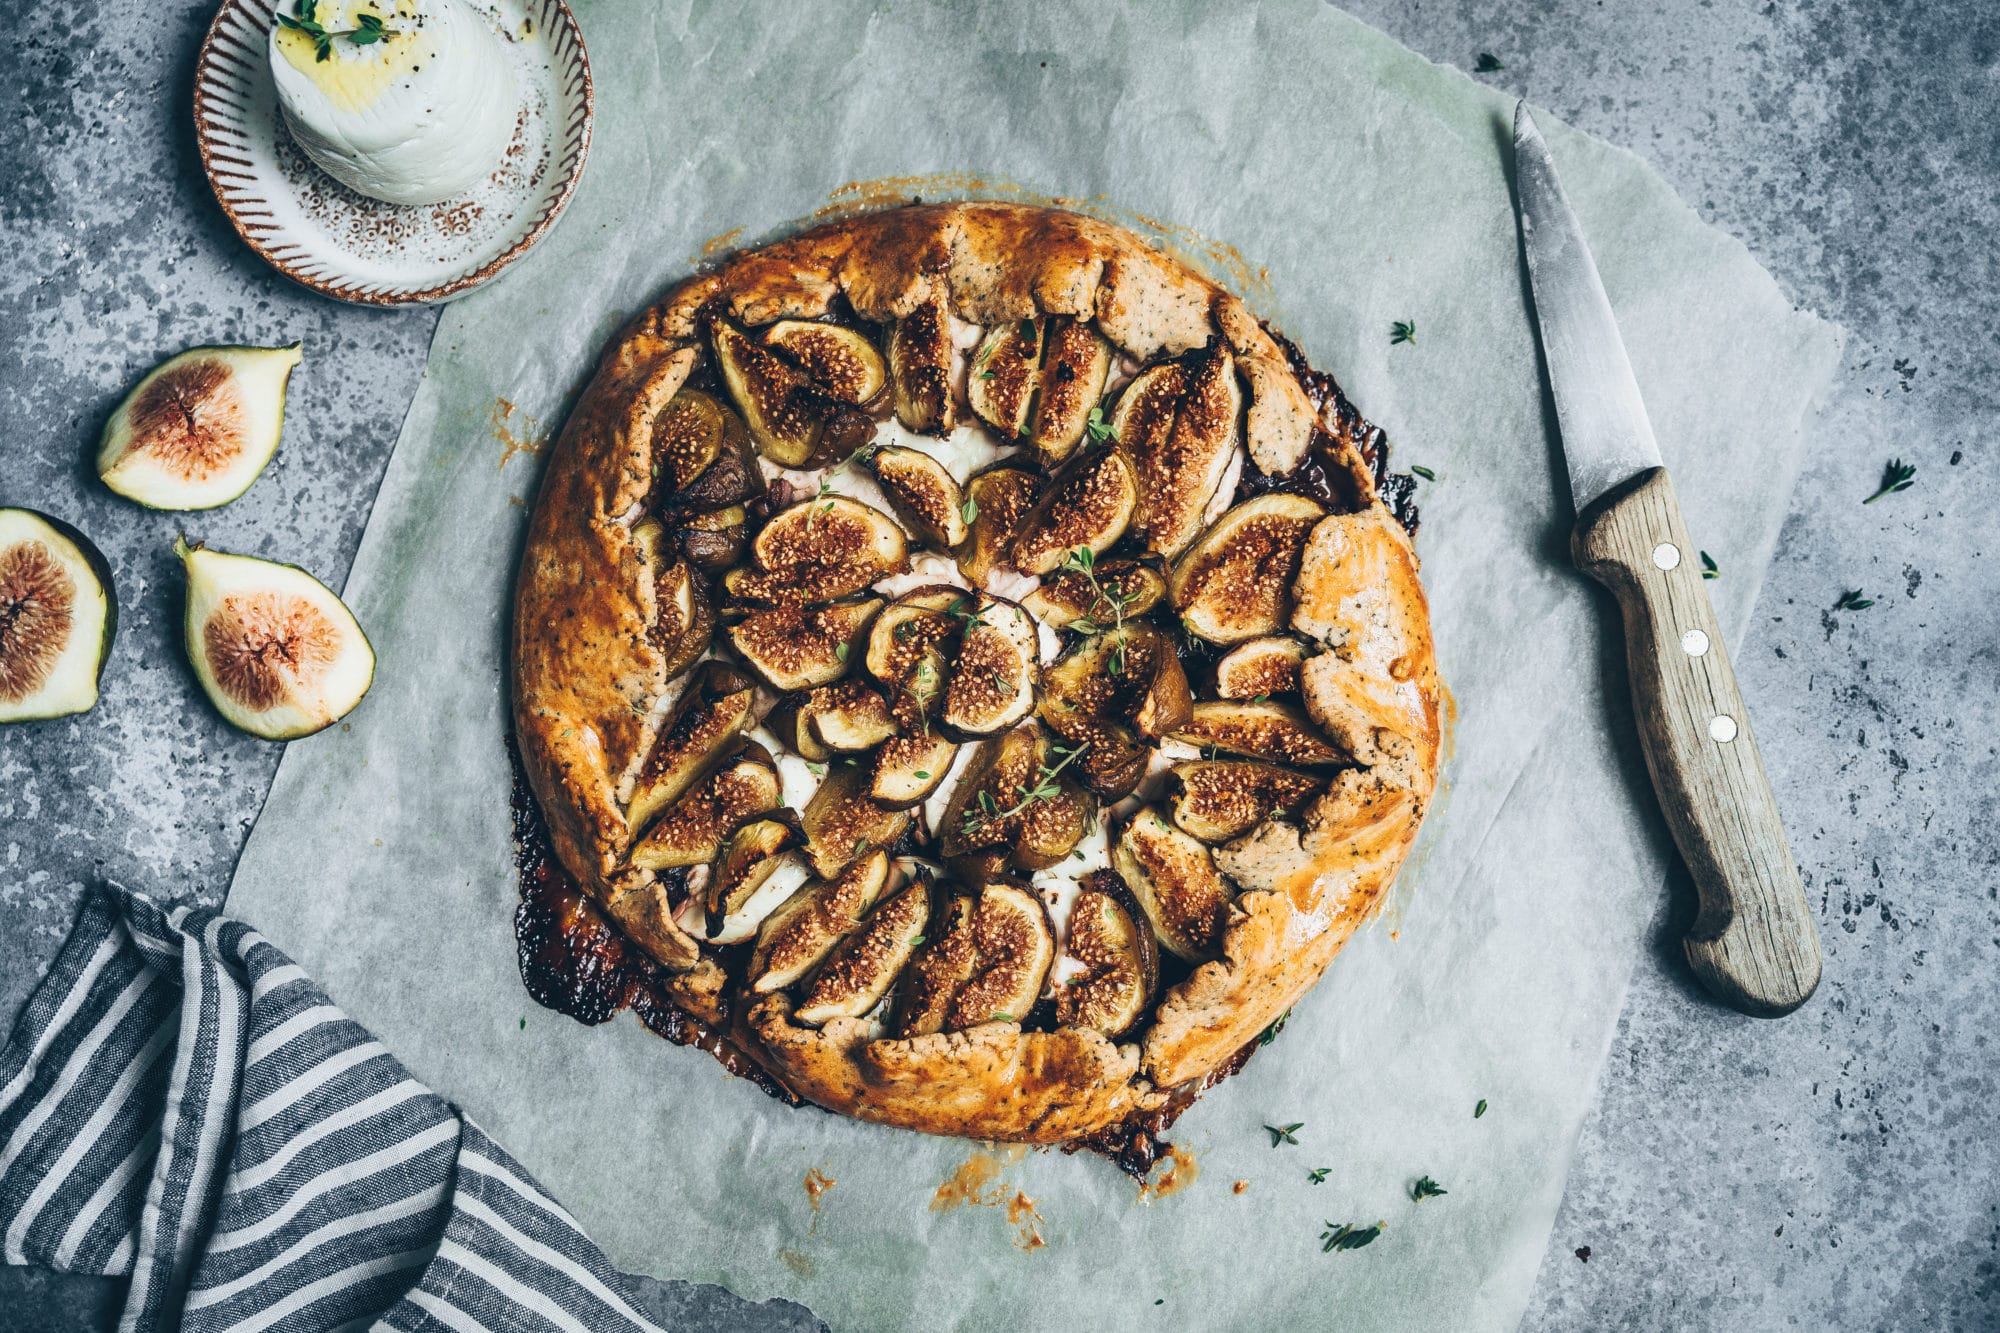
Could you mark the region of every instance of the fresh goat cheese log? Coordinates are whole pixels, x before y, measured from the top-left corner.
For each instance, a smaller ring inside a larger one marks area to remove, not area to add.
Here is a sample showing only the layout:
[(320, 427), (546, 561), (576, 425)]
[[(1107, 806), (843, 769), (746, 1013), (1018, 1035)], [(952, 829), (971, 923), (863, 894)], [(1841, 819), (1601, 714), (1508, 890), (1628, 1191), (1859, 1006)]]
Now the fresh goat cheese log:
[(279, 105), (295, 142), (313, 162), (343, 184), (369, 197), (405, 206), (436, 203), (467, 192), (492, 172), (513, 136), (518, 110), (515, 82), (499, 38), (481, 15), (459, 0), (282, 0), (268, 45)]

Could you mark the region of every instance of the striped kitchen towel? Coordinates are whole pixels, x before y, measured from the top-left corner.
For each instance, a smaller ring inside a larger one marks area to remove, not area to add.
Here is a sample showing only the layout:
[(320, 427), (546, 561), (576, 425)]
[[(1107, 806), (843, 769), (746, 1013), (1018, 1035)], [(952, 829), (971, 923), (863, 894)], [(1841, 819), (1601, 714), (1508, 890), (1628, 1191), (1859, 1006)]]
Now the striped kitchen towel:
[(6, 1262), (130, 1278), (122, 1330), (313, 1330), (380, 1326), (410, 1330), (657, 1329), (636, 1307), (631, 1288), (562, 1208), (474, 1124), (422, 1085), (268, 940), (211, 910), (163, 910), (140, 895), (108, 888), (90, 895), (72, 935), (0, 1053), (0, 1214)]

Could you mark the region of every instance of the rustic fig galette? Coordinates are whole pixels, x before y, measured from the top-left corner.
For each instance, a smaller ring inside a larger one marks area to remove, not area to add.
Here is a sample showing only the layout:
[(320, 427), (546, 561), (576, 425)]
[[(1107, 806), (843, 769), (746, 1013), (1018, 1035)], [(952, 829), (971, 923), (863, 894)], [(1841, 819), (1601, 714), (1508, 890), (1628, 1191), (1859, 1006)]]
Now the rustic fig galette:
[(738, 256), (685, 284), (630, 325), (608, 351), (549, 461), (519, 577), (514, 640), (515, 722), (522, 761), (559, 859), (613, 923), (670, 975), (670, 994), (800, 1098), (859, 1118), (940, 1134), (1041, 1143), (1081, 1141), (1167, 1106), (1227, 1067), (1305, 991), (1384, 898), (1433, 793), (1439, 759), (1440, 694), (1404, 479), (1387, 475), (1382, 437), (1234, 297), (1119, 227), (1058, 210), (974, 203), (918, 206), (846, 220)]

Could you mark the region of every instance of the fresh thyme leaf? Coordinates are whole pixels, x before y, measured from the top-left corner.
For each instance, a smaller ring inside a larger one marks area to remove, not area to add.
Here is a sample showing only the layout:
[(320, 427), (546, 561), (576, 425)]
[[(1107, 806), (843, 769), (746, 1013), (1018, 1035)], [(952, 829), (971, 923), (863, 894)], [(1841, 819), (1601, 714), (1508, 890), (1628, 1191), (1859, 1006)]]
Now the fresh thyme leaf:
[(931, 774), (927, 771), (919, 770), (913, 775), (919, 780), (929, 780)]
[(1032, 352), (1038, 344), (1039, 332), (1035, 321), (1031, 319), (1022, 321), (1019, 327), (1020, 336), (1030, 344), (1028, 351)]
[(1437, 481), (1436, 474), (1429, 468), (1422, 466), (1412, 466), (1410, 470), (1412, 473), (1428, 481)]
[(987, 823), (1007, 821), (1039, 801), (1052, 799), (1060, 794), (1061, 789), (1056, 779), (1063, 769), (1089, 748), (1088, 742), (1074, 749), (1066, 749), (1056, 742), (1050, 748), (1060, 761), (1052, 766), (1045, 764), (1040, 766), (1035, 785), (1014, 805), (1003, 812), (990, 791), (981, 789), (978, 799), (981, 811), (966, 810), (962, 823), (962, 833), (968, 835)]
[(1379, 1221), (1371, 1227), (1359, 1228), (1350, 1223), (1336, 1224), (1329, 1222), (1324, 1223), (1327, 1229), (1321, 1236), (1323, 1252), (1330, 1252), (1358, 1249), (1366, 1246), (1378, 1238), (1386, 1228), (1386, 1222)]
[(819, 762), (807, 761), (806, 766), (813, 775), (823, 777), (828, 770), (827, 764), (823, 762)]
[(1303, 1122), (1295, 1122), (1284, 1126), (1264, 1125), (1265, 1130), (1272, 1135), (1271, 1147), (1275, 1148), (1282, 1145), (1297, 1145), (1296, 1131), (1303, 1127)]
[(1912, 485), (1916, 470), (1915, 466), (1893, 458), (1885, 467), (1880, 488), (1865, 500), (1863, 504), (1871, 504), (1887, 495), (1906, 490)]
[(963, 522), (969, 526), (976, 521), (979, 511), (975, 498), (968, 494), (960, 509), (960, 515)]
[(989, 1021), (1005, 1022), (1009, 1022), (1013, 1021), (1013, 1016), (1009, 1013), (1005, 1011), (994, 1011)]
[(837, 659), (843, 664), (847, 662), (850, 654), (850, 645), (844, 642), (836, 645), (835, 651)]
[(1392, 321), (1391, 345), (1405, 343), (1416, 345), (1416, 327), (1415, 321)]
[(1427, 1198), (1445, 1195), (1449, 1192), (1428, 1175), (1423, 1175), (1415, 1182), (1410, 1191), (1412, 1200), (1419, 1202)]
[(1711, 556), (1705, 551), (1700, 551), (1699, 554), (1702, 566), (1702, 579), (1707, 580), (1718, 579), (1720, 575), (1718, 566)]
[(1864, 597), (1860, 590), (1850, 590), (1843, 593), (1834, 605), (1835, 610), (1859, 611), (1872, 607), (1875, 603), (1873, 599)]
[(1477, 1119), (1483, 1116), (1486, 1112), (1488, 1108), (1488, 1101), (1483, 1098), (1478, 1100), (1474, 1112), (1474, 1118)]
[(356, 30), (346, 35), (349, 42), (355, 45), (366, 45), (383, 40), (387, 35), (380, 18), (372, 13), (357, 14), (356, 22), (358, 26)]
[(1324, 1167), (1311, 1170), (1306, 1174), (1310, 1183), (1317, 1184), (1324, 1183), (1331, 1169)]
[(996, 372), (990, 370), (982, 371), (979, 377), (983, 380), (991, 380), (995, 378)]
[(526, 1018), (522, 1017), (519, 1021), (519, 1026), (520, 1030), (525, 1030), (526, 1026)]
[(926, 942), (926, 936), (921, 934), (909, 940), (912, 947), (920, 946)]
[(1093, 406), (1088, 416), (1086, 430), (1087, 436), (1091, 444), (1102, 444), (1108, 441), (1113, 443), (1117, 442), (1111, 423), (1104, 417), (1101, 407)]
[(1272, 1043), (1285, 1027), (1291, 1015), (1292, 1010), (1288, 1009), (1276, 1019), (1263, 1031), (1258, 1040), (1260, 1046), (1267, 1046)]
[(1502, 62), (1493, 54), (1486, 52), (1480, 52), (1477, 57), (1475, 68), (1475, 73), (1488, 73), (1502, 71), (1505, 67)]

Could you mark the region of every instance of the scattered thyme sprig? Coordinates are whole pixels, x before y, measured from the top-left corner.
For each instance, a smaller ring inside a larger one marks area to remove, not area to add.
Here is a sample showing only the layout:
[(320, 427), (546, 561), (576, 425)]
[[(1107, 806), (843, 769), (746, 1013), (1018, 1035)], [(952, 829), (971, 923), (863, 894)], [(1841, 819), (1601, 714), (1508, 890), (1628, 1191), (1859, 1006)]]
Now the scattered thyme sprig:
[(1720, 575), (1719, 567), (1712, 557), (1705, 550), (1699, 552), (1702, 568), (1702, 579), (1707, 580), (1719, 579)]
[(1391, 339), (1392, 345), (1406, 343), (1415, 345), (1417, 341), (1417, 332), (1415, 320), (1392, 322)]
[(1335, 1224), (1329, 1221), (1324, 1224), (1327, 1229), (1321, 1235), (1323, 1253), (1357, 1249), (1367, 1246), (1379, 1237), (1386, 1228), (1386, 1221), (1379, 1221), (1371, 1227), (1359, 1228), (1350, 1223)]
[(1272, 1137), (1271, 1148), (1276, 1148), (1283, 1145), (1298, 1146), (1296, 1132), (1303, 1127), (1303, 1122), (1295, 1122), (1288, 1125), (1280, 1126), (1267, 1124), (1263, 1127)]
[(1284, 1029), (1291, 1016), (1292, 1010), (1288, 1009), (1280, 1015), (1260, 1034), (1258, 1041), (1260, 1046), (1269, 1046)]
[(1111, 423), (1104, 417), (1101, 407), (1093, 406), (1090, 411), (1087, 421), (1086, 432), (1089, 442), (1094, 445), (1099, 445), (1109, 442), (1114, 444), (1119, 443)]
[(1905, 490), (1912, 486), (1916, 470), (1915, 466), (1893, 458), (1885, 467), (1880, 489), (1863, 501), (1864, 504), (1871, 504), (1887, 495)]
[(384, 40), (390, 35), (381, 16), (369, 11), (355, 15), (356, 28), (329, 32), (317, 18), (316, 9), (317, 0), (298, 0), (296, 17), (280, 11), (275, 15), (280, 25), (306, 34), (314, 43), (317, 62), (330, 60), (333, 40), (344, 39), (354, 46), (364, 46)]
[[(1092, 637), (1109, 632), (1122, 633), (1126, 612), (1138, 595), (1106, 586), (1095, 572), (1093, 551), (1087, 546), (1079, 546), (1069, 551), (1060, 567), (1061, 572), (1076, 573), (1086, 581), (1092, 592), (1087, 614), (1072, 622), (1069, 628), (1081, 634)], [(1111, 675), (1123, 674), (1125, 662), (1125, 643), (1121, 640), (1114, 648), (1106, 667)], [(1112, 624), (1106, 627), (1097, 613), (1100, 604), (1109, 609), (1112, 616)]]
[(1863, 596), (1862, 590), (1849, 590), (1843, 592), (1834, 605), (1834, 610), (1861, 611), (1873, 606), (1875, 600)]
[(966, 811), (962, 823), (962, 835), (970, 835), (984, 824), (1005, 822), (1040, 801), (1053, 799), (1061, 793), (1056, 779), (1066, 767), (1089, 748), (1088, 742), (1073, 749), (1065, 749), (1057, 742), (1050, 747), (1059, 760), (1054, 765), (1040, 764), (1035, 784), (1010, 808), (1001, 811), (991, 792), (983, 790), (978, 795), (978, 808)]
[(1488, 73), (1501, 71), (1506, 67), (1496, 56), (1489, 52), (1480, 52), (1477, 57), (1474, 69), (1474, 73)]
[(1424, 1199), (1446, 1195), (1448, 1191), (1428, 1175), (1423, 1175), (1415, 1182), (1410, 1191), (1410, 1196), (1413, 1201), (1420, 1202)]
[(1310, 1183), (1317, 1184), (1324, 1183), (1330, 1172), (1330, 1168), (1326, 1167), (1309, 1170), (1307, 1177)]

